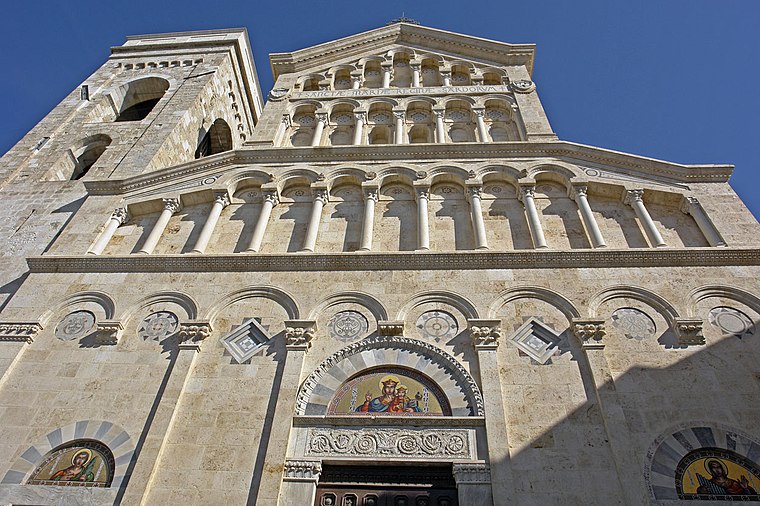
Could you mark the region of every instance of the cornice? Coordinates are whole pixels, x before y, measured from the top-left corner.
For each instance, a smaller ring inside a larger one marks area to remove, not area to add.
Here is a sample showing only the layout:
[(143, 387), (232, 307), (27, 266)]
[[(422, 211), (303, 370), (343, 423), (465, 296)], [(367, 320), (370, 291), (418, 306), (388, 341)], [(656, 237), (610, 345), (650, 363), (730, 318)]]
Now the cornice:
[(425, 252), (349, 253), (235, 254), (203, 255), (47, 256), (28, 257), (27, 262), (32, 273), (191, 272), (283, 272), (306, 271), (385, 271), (408, 270), (452, 270), (557, 269), (578, 268), (591, 269), (604, 268), (760, 266), (760, 248), (659, 248), (651, 249), (546, 251), (539, 250), (495, 252), (489, 251), (464, 251), (444, 253)]
[(270, 62), (275, 81), (282, 73), (302, 71), (313, 67), (325, 65), (354, 56), (370, 53), (390, 44), (405, 45), (435, 52), (449, 53), (465, 59), (471, 59), (488, 64), (503, 65), (525, 65), (532, 73), (535, 44), (511, 44), (428, 27), (403, 23), (397, 23), (313, 46), (292, 52), (270, 54)]
[(381, 161), (414, 163), (421, 160), (427, 161), (446, 160), (453, 162), (470, 159), (492, 160), (496, 163), (507, 163), (509, 159), (539, 157), (568, 158), (571, 164), (574, 160), (629, 170), (644, 177), (659, 177), (674, 183), (723, 183), (729, 181), (734, 165), (685, 165), (564, 141), (547, 142), (514, 142), (482, 143), (337, 146), (286, 148), (263, 147), (231, 151), (198, 160), (121, 180), (84, 181), (85, 187), (90, 195), (120, 195), (170, 182), (175, 183), (184, 178), (196, 176), (235, 165), (286, 163), (374, 162)]
[(395, 427), (401, 426), (406, 427), (410, 426), (419, 427), (457, 427), (476, 428), (485, 426), (485, 418), (478, 416), (385, 416), (368, 413), (359, 415), (329, 416), (319, 416), (299, 415), (293, 416), (293, 426), (298, 427)]

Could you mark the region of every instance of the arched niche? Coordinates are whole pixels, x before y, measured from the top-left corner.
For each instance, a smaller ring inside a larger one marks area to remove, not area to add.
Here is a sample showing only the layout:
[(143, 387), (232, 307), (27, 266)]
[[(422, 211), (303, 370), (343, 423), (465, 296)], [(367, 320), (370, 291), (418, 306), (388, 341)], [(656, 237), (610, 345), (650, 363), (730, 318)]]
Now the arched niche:
[(450, 407), (451, 416), (483, 416), (483, 399), (478, 387), (471, 375), (453, 356), (433, 345), (409, 338), (397, 336), (375, 336), (353, 343), (338, 351), (323, 361), (309, 376), (304, 382), (299, 392), (296, 409), (296, 415), (326, 415), (340, 388), (357, 377), (360, 371), (374, 372), (399, 368), (413, 369), (432, 385), (436, 385)]
[(116, 122), (139, 121), (146, 118), (169, 88), (169, 82), (165, 79), (157, 77), (148, 77), (128, 82), (110, 94), (119, 112), (115, 120)]
[(720, 501), (760, 501), (760, 442), (754, 437), (732, 427), (710, 422), (693, 422), (676, 426), (666, 431), (654, 441), (647, 452), (644, 474), (644, 480), (651, 499), (659, 504), (663, 501), (705, 500)]
[(75, 180), (82, 179), (101, 157), (112, 142), (111, 138), (104, 134), (97, 134), (82, 139), (73, 145), (65, 152), (48, 172), (43, 179), (50, 181)]
[(200, 139), (195, 154), (196, 159), (220, 153), (231, 150), (233, 147), (232, 135), (230, 127), (224, 119), (219, 118), (214, 121), (209, 129)]

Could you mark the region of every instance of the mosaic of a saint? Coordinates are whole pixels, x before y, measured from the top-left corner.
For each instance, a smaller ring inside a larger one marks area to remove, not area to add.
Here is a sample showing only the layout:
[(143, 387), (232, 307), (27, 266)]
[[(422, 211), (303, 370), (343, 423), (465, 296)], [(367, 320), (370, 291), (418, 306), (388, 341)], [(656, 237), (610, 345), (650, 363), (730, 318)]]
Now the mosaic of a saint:
[(702, 449), (687, 455), (679, 466), (677, 477), (680, 488), (680, 498), (688, 499), (708, 500), (712, 499), (725, 500), (755, 500), (760, 499), (758, 492), (760, 488), (760, 475), (756, 465), (746, 459), (727, 450), (708, 450)]
[(427, 415), (448, 416), (451, 412), (447, 400), (438, 386), (418, 372), (401, 368), (383, 368), (360, 374), (348, 381), (337, 390), (328, 408), (328, 414), (351, 414), (374, 413), (388, 415)]
[(81, 486), (100, 487), (110, 485), (112, 463), (108, 461), (113, 459), (106, 455), (97, 448), (91, 448), (80, 446), (70, 446), (52, 452), (37, 469), (27, 483), (31, 484)]

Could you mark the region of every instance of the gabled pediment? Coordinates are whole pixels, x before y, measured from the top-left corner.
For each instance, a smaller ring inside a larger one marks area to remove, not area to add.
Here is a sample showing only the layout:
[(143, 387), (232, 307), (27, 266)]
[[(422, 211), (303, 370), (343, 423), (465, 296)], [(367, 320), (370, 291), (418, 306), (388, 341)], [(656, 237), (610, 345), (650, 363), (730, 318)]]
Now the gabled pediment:
[(379, 56), (398, 48), (407, 48), (421, 54), (429, 53), (442, 55), (451, 60), (462, 60), (483, 66), (526, 66), (529, 72), (532, 72), (535, 44), (510, 44), (407, 23), (396, 23), (391, 25), (288, 53), (274, 53), (269, 56), (275, 81), (279, 75), (287, 73), (318, 72), (328, 69), (337, 64), (347, 63), (369, 56)]

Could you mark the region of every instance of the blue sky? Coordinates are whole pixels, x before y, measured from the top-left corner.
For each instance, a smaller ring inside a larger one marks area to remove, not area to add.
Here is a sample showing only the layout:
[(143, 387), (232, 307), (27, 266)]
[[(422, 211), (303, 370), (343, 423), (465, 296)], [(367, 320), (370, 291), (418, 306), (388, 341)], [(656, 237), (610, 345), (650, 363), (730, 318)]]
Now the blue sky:
[(760, 0), (646, 0), (635, 2), (614, 0), (461, 2), (439, 1), (260, 1), (186, 0), (182, 2), (133, 0), (123, 2), (42, 0), (37, 2), (14, 2), (5, 7), (0, 25), (0, 59), (4, 75), (0, 85), (0, 153), (6, 151), (107, 58), (109, 46), (123, 44), (125, 35), (247, 26), (265, 96), (272, 84), (267, 53), (293, 50), (380, 26), (404, 13), (424, 25), (513, 43), (537, 43), (534, 79), (554, 130), (563, 139), (681, 163), (735, 163), (732, 185), (755, 215), (760, 217), (760, 138)]

